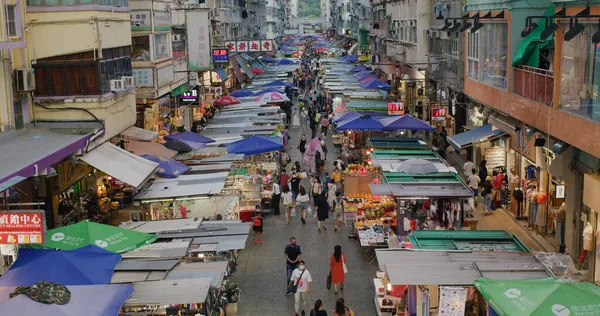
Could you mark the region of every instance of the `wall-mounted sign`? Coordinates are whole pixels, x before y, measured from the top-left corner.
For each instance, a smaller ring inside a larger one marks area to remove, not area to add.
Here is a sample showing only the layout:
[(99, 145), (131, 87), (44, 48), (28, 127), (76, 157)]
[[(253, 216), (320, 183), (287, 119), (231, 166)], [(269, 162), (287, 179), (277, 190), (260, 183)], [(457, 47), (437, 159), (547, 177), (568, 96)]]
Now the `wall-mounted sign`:
[(10, 211), (0, 214), (0, 244), (43, 244), (44, 240), (45, 220), (43, 212), (35, 211)]
[(52, 193), (56, 195), (63, 192), (80, 180), (93, 171), (92, 167), (87, 164), (83, 163), (79, 163), (73, 162), (69, 160), (66, 160), (56, 165), (56, 169), (57, 175), (56, 180), (52, 185)]
[(152, 29), (151, 20), (151, 11), (147, 10), (142, 10), (140, 11), (131, 11), (130, 16), (130, 18), (131, 30), (138, 31), (150, 30)]
[(405, 111), (404, 106), (404, 102), (400, 102), (388, 102), (388, 115), (403, 115)]
[(236, 47), (237, 49), (236, 42), (234, 41), (226, 41), (225, 43), (225, 47), (227, 48), (229, 52), (236, 52)]
[(187, 30), (188, 38), (189, 70), (199, 70), (203, 71), (212, 69), (210, 54), (211, 52), (211, 33), (208, 10), (202, 10), (198, 11), (186, 11)]
[(136, 69), (132, 69), (132, 74), (135, 79), (136, 88), (137, 87), (154, 87), (154, 80), (153, 69), (151, 68), (134, 68)]
[(248, 42), (249, 44), (249, 51), (252, 52), (260, 52), (261, 50), (261, 42), (257, 40), (253, 40)]
[(229, 58), (228, 49), (226, 48), (215, 48), (214, 47), (212, 57), (214, 65), (215, 64), (229, 64)]
[(182, 105), (193, 105), (198, 104), (199, 100), (199, 93), (197, 89), (191, 89), (182, 93), (180, 96), (180, 100)]
[(236, 44), (236, 48), (237, 52), (247, 52), (249, 50), (248, 45), (248, 41), (237, 41)]
[(223, 89), (220, 87), (215, 87), (209, 86), (211, 87), (203, 87), (203, 91), (202, 89), (204, 95), (208, 95), (219, 96), (223, 94)]
[(273, 50), (273, 45), (272, 40), (250, 40), (246, 41), (226, 41), (224, 46), (227, 48), (230, 53), (241, 52), (269, 52)]
[(272, 51), (273, 49), (273, 47), (272, 40), (264, 40), (262, 41), (261, 42), (261, 51)]
[(556, 185), (555, 190), (556, 197), (557, 199), (561, 199), (565, 198), (565, 185)]
[(156, 31), (167, 30), (171, 30), (171, 12), (158, 11), (154, 11), (154, 30)]
[(444, 108), (432, 108), (431, 120), (434, 121), (440, 121), (445, 119), (446, 115), (446, 109)]

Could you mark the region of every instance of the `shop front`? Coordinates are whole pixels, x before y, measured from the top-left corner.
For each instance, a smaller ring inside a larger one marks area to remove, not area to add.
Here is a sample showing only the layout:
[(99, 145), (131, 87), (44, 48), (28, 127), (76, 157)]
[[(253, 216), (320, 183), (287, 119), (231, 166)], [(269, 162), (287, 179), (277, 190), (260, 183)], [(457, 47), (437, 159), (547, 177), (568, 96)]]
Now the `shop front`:
[[(584, 185), (583, 200), (584, 208), (580, 218), (582, 230), (582, 237), (577, 241), (581, 244), (580, 262), (583, 268), (587, 267), (588, 273), (588, 280), (600, 286), (600, 201), (597, 195), (600, 189), (600, 176), (596, 175), (584, 174)], [(582, 264), (581, 259), (584, 259)]]
[(84, 208), (81, 201), (82, 198), (90, 207), (94, 203), (88, 199), (95, 195), (95, 176), (94, 169), (86, 163), (76, 161), (66, 160), (54, 166), (57, 175), (49, 178), (52, 203), (52, 208), (55, 220), (55, 227), (64, 226), (84, 220), (89, 219), (99, 221), (102, 219), (95, 217), (100, 214), (92, 207)]

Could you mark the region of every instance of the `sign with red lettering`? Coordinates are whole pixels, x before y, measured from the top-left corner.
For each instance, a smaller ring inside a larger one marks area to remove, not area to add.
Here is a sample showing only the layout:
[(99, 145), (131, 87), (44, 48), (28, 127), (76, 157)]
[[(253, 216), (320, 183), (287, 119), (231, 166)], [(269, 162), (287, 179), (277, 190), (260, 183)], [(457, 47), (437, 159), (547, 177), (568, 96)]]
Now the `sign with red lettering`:
[(272, 51), (272, 41), (270, 40), (265, 40), (261, 41), (261, 51)]
[(237, 41), (237, 52), (247, 52), (248, 50), (248, 41)]
[(252, 40), (254, 41), (249, 41), (249, 51), (252, 52), (259, 52), (261, 49), (261, 43), (260, 41)]
[(9, 211), (5, 212), (0, 212), (0, 244), (44, 244), (45, 217), (43, 212), (39, 211)]
[(404, 103), (402, 102), (388, 102), (388, 115), (403, 115), (405, 111), (404, 108)]
[(444, 120), (446, 115), (446, 109), (444, 108), (432, 108), (432, 112), (431, 119), (434, 121)]
[(225, 43), (225, 47), (227, 47), (228, 51), (231, 52), (236, 52), (237, 46), (235, 41), (226, 41)]
[(227, 48), (214, 48), (213, 51), (213, 63), (216, 64), (229, 64), (229, 59), (228, 52)]

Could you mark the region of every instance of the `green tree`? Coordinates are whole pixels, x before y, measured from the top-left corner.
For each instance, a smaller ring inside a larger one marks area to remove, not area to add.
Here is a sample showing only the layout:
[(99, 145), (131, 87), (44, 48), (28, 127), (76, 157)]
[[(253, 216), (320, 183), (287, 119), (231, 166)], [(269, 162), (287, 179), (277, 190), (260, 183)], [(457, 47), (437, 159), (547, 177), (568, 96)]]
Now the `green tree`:
[(298, 4), (298, 17), (321, 17), (321, 1), (319, 0), (301, 0)]

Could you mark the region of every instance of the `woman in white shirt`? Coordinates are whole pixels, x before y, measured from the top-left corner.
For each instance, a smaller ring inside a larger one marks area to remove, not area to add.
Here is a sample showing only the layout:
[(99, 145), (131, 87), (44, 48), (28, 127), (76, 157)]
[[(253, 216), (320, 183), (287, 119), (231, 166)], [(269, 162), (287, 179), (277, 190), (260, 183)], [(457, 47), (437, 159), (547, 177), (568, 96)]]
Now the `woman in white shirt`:
[(310, 199), (304, 187), (300, 185), (299, 193), (296, 199), (297, 205), (299, 208), (300, 206), (301, 214), (301, 220), (303, 224), (306, 224), (306, 213), (309, 206), (309, 203)]
[(282, 194), (283, 207), (286, 219), (286, 224), (289, 224), (291, 221), (291, 210), (293, 206), (293, 197), (291, 191), (289, 190), (289, 186), (283, 186), (282, 189), (283, 193)]

